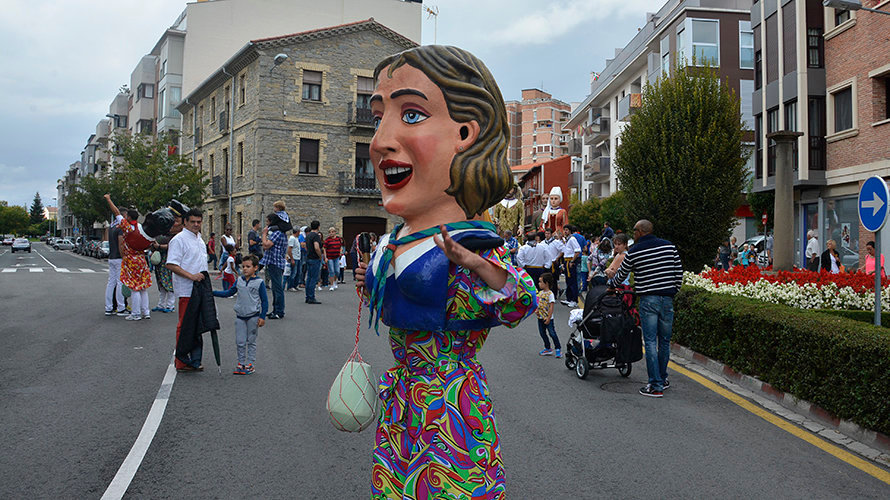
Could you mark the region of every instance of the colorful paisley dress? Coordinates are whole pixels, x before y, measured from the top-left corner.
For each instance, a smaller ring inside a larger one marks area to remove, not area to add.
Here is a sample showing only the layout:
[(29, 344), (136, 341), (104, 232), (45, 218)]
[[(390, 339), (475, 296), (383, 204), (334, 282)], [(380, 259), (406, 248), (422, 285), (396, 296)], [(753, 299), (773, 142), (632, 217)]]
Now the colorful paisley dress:
[(120, 249), (122, 257), (121, 270), (121, 282), (134, 291), (140, 291), (148, 289), (152, 285), (151, 275), (145, 255), (143, 251), (132, 250), (127, 244), (126, 240), (128, 235), (133, 232), (138, 231), (138, 223), (130, 223), (126, 220), (122, 220), (120, 224), (124, 239)]
[[(505, 479), (496, 425), (484, 370), (476, 359), (476, 352), (484, 344), (491, 326), (501, 324), (513, 328), (536, 309), (536, 295), (532, 280), (524, 270), (513, 267), (504, 246), (477, 251), (481, 256), (508, 272), (507, 286), (500, 290), (492, 290), (477, 276), (449, 261), (429, 238), (395, 258), (386, 283), (382, 319), (390, 327), (389, 338), (396, 364), (382, 376), (379, 387), (382, 410), (376, 434), (372, 476), (372, 499), (500, 499), (505, 498)], [(436, 313), (436, 288), (442, 288), (440, 319), (430, 320)], [(384, 236), (370, 265), (379, 264), (378, 252), (387, 246), (390, 236)], [(438, 282), (432, 267), (441, 266), (442, 286), (430, 285)], [(417, 321), (426, 322), (436, 328), (420, 329)], [(452, 238), (460, 242), (462, 231), (451, 231)], [(410, 328), (392, 326), (399, 323), (408, 324)], [(485, 237), (497, 237), (486, 230)], [(372, 275), (368, 284), (374, 286)]]

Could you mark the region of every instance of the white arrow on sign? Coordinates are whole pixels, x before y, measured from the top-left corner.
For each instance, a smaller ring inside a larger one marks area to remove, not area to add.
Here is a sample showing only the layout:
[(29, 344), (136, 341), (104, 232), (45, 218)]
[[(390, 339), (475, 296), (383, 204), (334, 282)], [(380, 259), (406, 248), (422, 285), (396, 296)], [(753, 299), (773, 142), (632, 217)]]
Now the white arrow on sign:
[(863, 208), (871, 208), (873, 212), (872, 216), (874, 216), (883, 208), (885, 201), (881, 200), (877, 193), (872, 193), (874, 197), (872, 200), (862, 201), (860, 206)]

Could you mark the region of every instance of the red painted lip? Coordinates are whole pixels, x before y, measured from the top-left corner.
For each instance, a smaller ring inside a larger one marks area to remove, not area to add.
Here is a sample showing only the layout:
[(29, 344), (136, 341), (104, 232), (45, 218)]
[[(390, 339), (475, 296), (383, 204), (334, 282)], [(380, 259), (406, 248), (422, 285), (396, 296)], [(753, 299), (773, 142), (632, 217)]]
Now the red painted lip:
[(387, 181), (387, 177), (384, 171), (382, 178), (382, 182), (387, 189), (393, 190), (397, 190), (405, 186), (413, 176), (413, 167), (411, 164), (394, 160), (383, 160), (378, 167), (382, 172), (389, 168), (407, 168), (412, 169), (412, 172), (408, 174), (408, 176), (396, 183), (391, 183)]

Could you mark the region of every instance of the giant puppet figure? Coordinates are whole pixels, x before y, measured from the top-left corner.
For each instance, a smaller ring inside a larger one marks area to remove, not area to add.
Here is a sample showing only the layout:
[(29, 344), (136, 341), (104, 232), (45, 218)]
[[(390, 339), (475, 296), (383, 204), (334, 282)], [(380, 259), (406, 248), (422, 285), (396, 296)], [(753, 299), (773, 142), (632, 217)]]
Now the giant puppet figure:
[(493, 224), (484, 221), (481, 214), (506, 196), (513, 184), (505, 153), (510, 135), (502, 95), (485, 65), (467, 51), (447, 46), (421, 46), (386, 58), (376, 68), (377, 87), (370, 101), (377, 128), (369, 149), (386, 211), (404, 218), (404, 222), (382, 237), (367, 269), (359, 268), (356, 276), (368, 295), (374, 324), (380, 320), (386, 325), (395, 363), (380, 379), (382, 411), (376, 434), (372, 471), (372, 498), (505, 498), (505, 483), (497, 430), (485, 375), (475, 356), (494, 325), (515, 327), (536, 308), (535, 288), (526, 271), (513, 267)]
[(559, 206), (563, 199), (562, 189), (558, 186), (554, 186), (549, 193), (549, 202), (542, 215), (542, 225), (541, 230), (551, 229), (554, 234), (562, 235), (564, 226), (569, 223), (567, 211)]
[(493, 207), (493, 214), (494, 222), (498, 227), (501, 232), (508, 230), (521, 239), (524, 230), (524, 205), (520, 197), (521, 191), (515, 184), (506, 197)]

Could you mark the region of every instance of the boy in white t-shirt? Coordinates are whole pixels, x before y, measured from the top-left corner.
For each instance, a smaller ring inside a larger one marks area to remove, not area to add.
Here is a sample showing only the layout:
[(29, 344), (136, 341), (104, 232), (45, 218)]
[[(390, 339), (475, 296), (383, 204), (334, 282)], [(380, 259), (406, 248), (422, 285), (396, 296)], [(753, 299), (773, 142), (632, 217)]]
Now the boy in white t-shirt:
[(227, 290), (235, 284), (237, 276), (234, 246), (230, 245), (226, 245), (225, 249), (227, 254), (227, 258), (224, 265), (222, 278), (223, 284), (223, 290)]
[(295, 228), (288, 240), (288, 244), (286, 252), (286, 259), (289, 265), (290, 273), (285, 275), (286, 285), (286, 290), (296, 292), (300, 290), (297, 287), (301, 269), (301, 249), (299, 239), (299, 229)]

